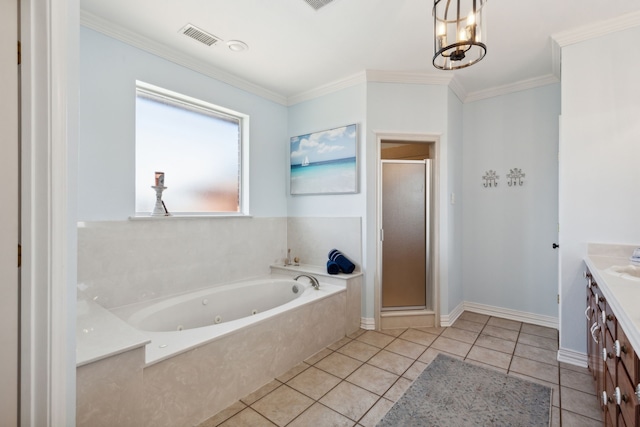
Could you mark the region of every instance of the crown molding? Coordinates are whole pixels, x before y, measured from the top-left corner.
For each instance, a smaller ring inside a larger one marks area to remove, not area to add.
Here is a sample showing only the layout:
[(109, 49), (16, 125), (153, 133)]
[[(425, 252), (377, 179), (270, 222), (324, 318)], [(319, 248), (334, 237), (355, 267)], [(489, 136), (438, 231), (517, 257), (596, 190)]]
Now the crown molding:
[(640, 10), (597, 23), (583, 26), (570, 30), (554, 34), (550, 37), (561, 47), (563, 47), (605, 35), (635, 27), (640, 26)]
[(454, 76), (449, 85), (449, 89), (450, 88), (462, 103), (466, 102), (466, 97), (467, 99), (468, 94), (464, 86), (463, 86), (458, 78)]
[(289, 97), (272, 91), (212, 66), (206, 62), (197, 60), (181, 52), (136, 33), (81, 9), (80, 14), (80, 24), (94, 30), (172, 62), (276, 103), (286, 106), (290, 106), (367, 82), (438, 85), (448, 86), (462, 102), (466, 103), (559, 82), (560, 47), (586, 39), (587, 30), (592, 37), (640, 25), (640, 12), (630, 14), (603, 23), (595, 28), (588, 27), (583, 31), (560, 33), (552, 36), (552, 54), (554, 58), (554, 74), (476, 92), (468, 93), (457, 77), (450, 73), (407, 72), (401, 71), (366, 70), (350, 76)]
[(459, 99), (463, 100), (466, 95), (466, 91), (457, 78), (451, 74), (430, 74), (422, 72), (413, 72), (370, 70), (365, 71), (346, 78), (319, 87), (288, 98), (288, 105), (292, 105), (309, 100), (359, 84), (367, 82), (389, 83), (412, 84), (424, 84), (449, 86)]
[(317, 98), (353, 86), (367, 82), (366, 76), (366, 72), (361, 72), (343, 79), (332, 82), (287, 98), (287, 106), (291, 106), (299, 103)]
[(557, 76), (550, 74), (548, 75), (525, 80), (514, 83), (496, 87), (471, 93), (464, 99), (464, 103), (467, 103), (498, 96), (526, 90), (559, 82), (560, 80)]
[(386, 71), (378, 70), (366, 70), (367, 81), (372, 82), (392, 83), (415, 84), (449, 85), (453, 78), (453, 74), (432, 74), (421, 72)]
[(552, 69), (552, 73), (559, 81), (561, 78), (561, 51), (562, 49), (555, 39), (551, 39), (551, 49)]
[(80, 14), (80, 24), (94, 30), (167, 60), (186, 67), (195, 71), (256, 95), (282, 105), (287, 105), (287, 98), (281, 95), (207, 64), (206, 62), (197, 60), (176, 50), (138, 34), (81, 9)]
[(432, 74), (423, 72), (408, 72), (394, 71), (366, 70), (367, 81), (375, 82), (390, 83), (417, 84), (444, 85), (449, 87), (462, 102), (466, 98), (467, 92), (455, 75), (441, 72), (436, 74)]

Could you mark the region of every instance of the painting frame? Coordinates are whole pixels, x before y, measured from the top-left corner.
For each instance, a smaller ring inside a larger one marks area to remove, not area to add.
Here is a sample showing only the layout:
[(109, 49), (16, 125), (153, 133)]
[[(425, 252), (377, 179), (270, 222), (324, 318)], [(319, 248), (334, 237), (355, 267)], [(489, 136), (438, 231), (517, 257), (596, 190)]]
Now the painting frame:
[(350, 124), (290, 137), (289, 156), (290, 161), (289, 178), (289, 188), (291, 196), (312, 195), (355, 194), (359, 192), (358, 179), (358, 169), (359, 127), (357, 123)]

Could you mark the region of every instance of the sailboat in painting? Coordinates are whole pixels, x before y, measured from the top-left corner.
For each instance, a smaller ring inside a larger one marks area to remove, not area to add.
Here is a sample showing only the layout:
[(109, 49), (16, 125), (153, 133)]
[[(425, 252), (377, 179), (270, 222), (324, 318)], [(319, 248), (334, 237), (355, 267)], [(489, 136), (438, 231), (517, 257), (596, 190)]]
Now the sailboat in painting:
[(307, 166), (309, 165), (309, 161), (308, 156), (305, 156), (305, 158), (303, 162), (302, 161), (301, 166)]

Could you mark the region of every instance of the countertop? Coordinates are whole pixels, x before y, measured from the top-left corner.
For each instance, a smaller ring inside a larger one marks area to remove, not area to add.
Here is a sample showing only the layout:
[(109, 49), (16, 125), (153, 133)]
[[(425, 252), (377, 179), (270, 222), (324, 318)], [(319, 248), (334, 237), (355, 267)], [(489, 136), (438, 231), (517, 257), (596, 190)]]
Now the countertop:
[(608, 269), (613, 266), (625, 266), (631, 264), (630, 257), (637, 246), (625, 245), (589, 244), (587, 256), (585, 262), (598, 286), (612, 310), (630, 342), (636, 351), (640, 351), (640, 280), (621, 277), (611, 273)]
[(136, 348), (145, 346), (150, 340), (144, 335), (93, 301), (87, 300), (77, 300), (76, 346), (76, 366), (78, 367)]
[(309, 264), (290, 265), (274, 264), (270, 266), (272, 271), (277, 272), (295, 272), (303, 274), (304, 273), (325, 277), (343, 279), (350, 279), (350, 278), (362, 276), (362, 271), (357, 270), (350, 274), (341, 273), (334, 275), (328, 274), (326, 266), (311, 265)]

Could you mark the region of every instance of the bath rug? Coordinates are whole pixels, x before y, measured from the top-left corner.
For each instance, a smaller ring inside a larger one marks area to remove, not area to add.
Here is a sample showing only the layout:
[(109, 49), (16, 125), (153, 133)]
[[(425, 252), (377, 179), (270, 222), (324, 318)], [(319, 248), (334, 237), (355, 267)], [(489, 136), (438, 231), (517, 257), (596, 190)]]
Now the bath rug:
[(430, 426), (447, 427), (497, 426), (504, 427), (548, 427), (550, 422), (551, 400), (551, 388), (452, 358), (445, 355), (439, 354), (376, 426), (381, 427), (426, 427)]

